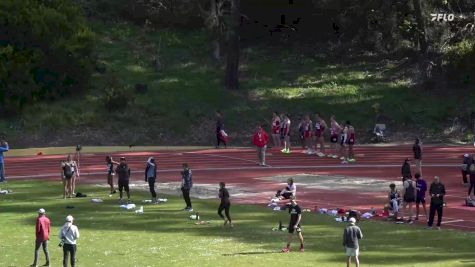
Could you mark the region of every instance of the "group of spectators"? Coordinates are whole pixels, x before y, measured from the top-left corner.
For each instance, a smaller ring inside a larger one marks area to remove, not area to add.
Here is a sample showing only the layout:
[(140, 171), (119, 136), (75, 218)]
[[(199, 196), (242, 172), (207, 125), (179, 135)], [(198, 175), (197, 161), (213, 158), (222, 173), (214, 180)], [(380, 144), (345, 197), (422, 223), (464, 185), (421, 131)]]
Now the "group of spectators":
[[(59, 242), (58, 246), (63, 248), (63, 267), (67, 267), (69, 261), (72, 267), (76, 266), (76, 255), (77, 247), (76, 245), (80, 235), (78, 227), (73, 224), (74, 218), (70, 215), (65, 217), (65, 222), (59, 233)], [(42, 246), (45, 255), (46, 261), (43, 266), (50, 266), (50, 259), (48, 246), (50, 238), (51, 226), (51, 220), (47, 217), (45, 209), (42, 208), (38, 210), (38, 216), (36, 220), (36, 235), (35, 246), (34, 261), (31, 267), (38, 267), (39, 257), (39, 251)]]
[[(427, 221), (428, 228), (432, 228), (436, 212), (438, 217), (437, 225), (437, 229), (440, 229), (443, 213), (443, 208), (445, 204), (444, 199), (446, 193), (445, 186), (440, 182), (440, 177), (436, 176), (428, 189), (427, 183), (422, 176), (422, 159), (423, 153), (421, 140), (416, 138), (412, 149), (413, 151), (416, 172), (414, 176), (415, 180), (414, 182), (411, 171), (410, 159), (406, 158), (403, 163), (401, 171), (403, 186), (402, 191), (397, 190), (395, 183), (390, 184), (390, 190), (388, 193), (389, 207), (393, 212), (393, 220), (400, 222), (404, 222), (404, 217), (407, 216), (409, 225), (415, 220), (419, 220), (420, 210), (421, 206)], [(427, 189), (430, 199), (429, 217), (427, 216), (426, 201)], [(414, 204), (415, 206), (415, 217), (414, 214)]]

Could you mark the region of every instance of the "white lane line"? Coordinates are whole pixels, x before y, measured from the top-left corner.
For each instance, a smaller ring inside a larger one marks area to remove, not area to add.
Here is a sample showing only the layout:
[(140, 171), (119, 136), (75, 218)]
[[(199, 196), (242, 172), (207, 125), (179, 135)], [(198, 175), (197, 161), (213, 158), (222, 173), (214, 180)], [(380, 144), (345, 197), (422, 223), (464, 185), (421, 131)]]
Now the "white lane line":
[(475, 227), (473, 226), (468, 226), (453, 224), (444, 224), (447, 225), (457, 227), (472, 229), (475, 229)]
[[(225, 171), (248, 170), (282, 170), (305, 169), (312, 169), (316, 170), (321, 169), (333, 169), (338, 168), (342, 169), (347, 168), (347, 169), (356, 168), (382, 168), (395, 167), (400, 168), (400, 165), (370, 165), (372, 164), (353, 165), (326, 165), (296, 166), (272, 166), (268, 165), (267, 167), (257, 166), (248, 166), (226, 167), (204, 168), (193, 168), (193, 171)], [(27, 175), (11, 176), (7, 176), (7, 179), (34, 178), (49, 177), (59, 176), (58, 173), (48, 173), (46, 174)], [(104, 172), (82, 172), (80, 176), (104, 175), (105, 177), (106, 173)], [(178, 172), (183, 169), (167, 169), (165, 170), (158, 170), (159, 173)], [(452, 164), (453, 165), (446, 164), (442, 164), (438, 165), (435, 164), (431, 167), (457, 167), (460, 165)], [(132, 171), (132, 173), (143, 173), (143, 171)], [(257, 163), (255, 161), (245, 160), (251, 162), (255, 164)]]
[(442, 221), (442, 224), (449, 224), (458, 222), (462, 222), (465, 220), (460, 219), (458, 220), (444, 221)]

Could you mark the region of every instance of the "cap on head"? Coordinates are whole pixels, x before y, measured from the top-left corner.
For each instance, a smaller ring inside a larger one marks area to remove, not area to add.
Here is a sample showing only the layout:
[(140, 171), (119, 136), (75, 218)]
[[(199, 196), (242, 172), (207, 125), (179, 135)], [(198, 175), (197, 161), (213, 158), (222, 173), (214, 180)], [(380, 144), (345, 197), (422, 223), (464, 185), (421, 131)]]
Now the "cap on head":
[(469, 154), (464, 154), (464, 157), (467, 158), (469, 157)]
[(38, 210), (39, 215), (40, 214), (45, 214), (46, 213), (45, 209), (41, 208)]
[(356, 219), (354, 217), (350, 217), (349, 219), (349, 223), (354, 224), (356, 223)]
[(73, 222), (74, 219), (72, 215), (68, 215), (66, 218), (66, 222)]

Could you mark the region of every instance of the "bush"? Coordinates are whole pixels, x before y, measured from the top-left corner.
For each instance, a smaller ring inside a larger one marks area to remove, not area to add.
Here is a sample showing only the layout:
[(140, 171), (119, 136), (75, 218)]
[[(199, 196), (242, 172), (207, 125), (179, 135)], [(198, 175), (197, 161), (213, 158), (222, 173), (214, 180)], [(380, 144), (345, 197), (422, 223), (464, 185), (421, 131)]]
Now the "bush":
[(134, 100), (134, 97), (129, 86), (121, 86), (113, 85), (105, 88), (103, 97), (104, 101), (105, 108), (111, 111), (124, 110), (128, 105), (128, 104)]
[(38, 0), (2, 0), (0, 4), (0, 106), (2, 111), (10, 114), (15, 113), (26, 105), (44, 99), (54, 99), (82, 89), (86, 86), (92, 72), (93, 60), (91, 56), (94, 48), (94, 34), (87, 26), (79, 8), (67, 0), (42, 1)]
[(458, 83), (465, 83), (463, 84), (473, 83), (475, 80), (475, 40), (471, 39), (466, 39), (450, 47), (444, 57), (444, 64), (447, 70), (447, 73), (451, 79)]

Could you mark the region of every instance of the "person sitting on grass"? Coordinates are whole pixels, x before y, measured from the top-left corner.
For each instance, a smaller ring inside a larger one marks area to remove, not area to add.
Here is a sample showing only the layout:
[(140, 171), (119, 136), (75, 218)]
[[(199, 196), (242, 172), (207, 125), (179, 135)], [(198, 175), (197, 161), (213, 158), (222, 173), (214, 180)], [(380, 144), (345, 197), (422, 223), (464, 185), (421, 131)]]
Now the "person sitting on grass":
[(300, 252), (304, 252), (304, 241), (301, 229), (301, 224), (300, 226), (302, 215), (302, 211), (300, 207), (297, 203), (295, 197), (291, 197), (291, 204), (289, 207), (290, 220), (288, 230), (288, 241), (286, 247), (282, 249), (282, 252), (286, 253), (290, 252), (290, 248), (294, 233), (296, 232), (298, 235), (300, 242)]
[(399, 208), (401, 199), (399, 191), (396, 189), (396, 185), (393, 183), (389, 184), (390, 190), (388, 194), (389, 204), (390, 209), (393, 211), (393, 219), (396, 220), (398, 219), (399, 213)]
[[(229, 211), (230, 211), (230, 206), (231, 204), (229, 198), (229, 193), (227, 189), (225, 187), (225, 183), (220, 181), (219, 186), (220, 186), (219, 193), (219, 197), (221, 201), (220, 205), (218, 209), (218, 214), (224, 221), (224, 225), (226, 226), (229, 222), (230, 227), (234, 227), (233, 226)], [(226, 219), (222, 214), (223, 209), (225, 211)]]
[(284, 189), (280, 190), (277, 191), (276, 197), (280, 199), (278, 200), (287, 199), (291, 199), (292, 197), (296, 197), (296, 186), (294, 183), (294, 182), (293, 178), (288, 178), (287, 181), (287, 185)]

